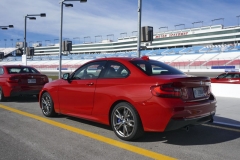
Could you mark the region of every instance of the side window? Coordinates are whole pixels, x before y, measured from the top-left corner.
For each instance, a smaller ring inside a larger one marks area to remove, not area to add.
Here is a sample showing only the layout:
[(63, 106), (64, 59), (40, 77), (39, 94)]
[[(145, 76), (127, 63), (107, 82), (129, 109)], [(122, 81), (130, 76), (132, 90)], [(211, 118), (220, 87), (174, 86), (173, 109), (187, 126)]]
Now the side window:
[(106, 68), (104, 73), (103, 78), (124, 78), (128, 76), (129, 76), (130, 73), (128, 69), (122, 64), (118, 62), (113, 61), (109, 61)]
[(107, 61), (100, 61), (96, 62), (93, 62), (85, 65), (76, 70), (71, 76), (71, 79), (75, 80), (80, 79), (97, 79), (102, 71), (104, 70), (104, 66), (106, 62)]
[(30, 72), (33, 73), (39, 73), (39, 71), (37, 71), (37, 70), (33, 68), (29, 68)]
[(225, 78), (232, 78), (233, 76), (233, 74), (227, 74)]
[(240, 78), (239, 74), (240, 76), (240, 74), (236, 73), (235, 73), (233, 78)]
[(27, 68), (22, 68), (21, 73), (30, 73), (29, 68), (25, 67)]
[(0, 67), (0, 74), (1, 76), (4, 72), (2, 67)]
[(227, 74), (225, 73), (220, 75), (219, 74), (218, 78), (222, 78), (226, 77)]

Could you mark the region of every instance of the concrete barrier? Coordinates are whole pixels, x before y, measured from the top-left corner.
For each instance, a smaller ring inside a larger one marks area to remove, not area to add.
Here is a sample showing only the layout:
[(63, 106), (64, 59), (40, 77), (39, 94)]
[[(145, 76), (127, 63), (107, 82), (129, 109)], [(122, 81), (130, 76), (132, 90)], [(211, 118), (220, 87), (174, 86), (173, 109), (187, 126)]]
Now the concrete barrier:
[(215, 96), (224, 97), (239, 98), (240, 98), (240, 84), (233, 84), (217, 83), (212, 83), (211, 85), (212, 91)]

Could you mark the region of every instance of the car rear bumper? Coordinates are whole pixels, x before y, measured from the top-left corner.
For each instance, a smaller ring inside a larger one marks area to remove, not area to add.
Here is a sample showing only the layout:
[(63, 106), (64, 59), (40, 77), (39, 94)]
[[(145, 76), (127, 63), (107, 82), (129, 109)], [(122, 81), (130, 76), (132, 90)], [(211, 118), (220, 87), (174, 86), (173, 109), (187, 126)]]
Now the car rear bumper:
[(12, 91), (10, 94), (11, 97), (15, 96), (26, 95), (35, 95), (39, 94), (40, 90), (20, 90), (18, 91)]
[(215, 115), (215, 111), (213, 112), (212, 112), (208, 115), (200, 117), (189, 119), (170, 119), (170, 120), (166, 127), (164, 131), (169, 131), (178, 129), (186, 127), (186, 126), (197, 125), (205, 123), (212, 121), (213, 121), (213, 116)]

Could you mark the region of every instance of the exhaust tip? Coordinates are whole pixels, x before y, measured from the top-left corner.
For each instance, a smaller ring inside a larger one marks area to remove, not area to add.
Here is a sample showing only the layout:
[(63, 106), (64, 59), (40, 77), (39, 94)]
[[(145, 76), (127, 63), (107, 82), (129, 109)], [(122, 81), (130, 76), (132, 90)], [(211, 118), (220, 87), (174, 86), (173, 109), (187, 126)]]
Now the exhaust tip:
[(189, 126), (186, 126), (181, 129), (185, 130), (187, 133), (190, 129)]

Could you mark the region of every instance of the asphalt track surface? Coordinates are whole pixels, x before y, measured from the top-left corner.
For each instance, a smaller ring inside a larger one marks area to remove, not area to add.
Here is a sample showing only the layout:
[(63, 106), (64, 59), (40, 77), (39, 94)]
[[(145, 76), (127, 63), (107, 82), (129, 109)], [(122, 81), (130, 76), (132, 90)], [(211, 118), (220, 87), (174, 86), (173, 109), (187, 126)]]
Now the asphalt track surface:
[(234, 98), (217, 97), (218, 105), (216, 114), (214, 118), (214, 123), (210, 123), (193, 127), (187, 132), (184, 130), (179, 130), (162, 133), (147, 133), (141, 138), (132, 142), (123, 141), (117, 138), (109, 126), (107, 126), (84, 120), (61, 115), (53, 118), (48, 118), (44, 117), (39, 107), (38, 101), (36, 97), (20, 97), (11, 99), (7, 102), (0, 102), (0, 159), (3, 160), (59, 160), (112, 160), (135, 160), (158, 159), (165, 160), (170, 159), (193, 160), (239, 160), (240, 154), (239, 145), (240, 147), (240, 108), (239, 110), (240, 99)]

